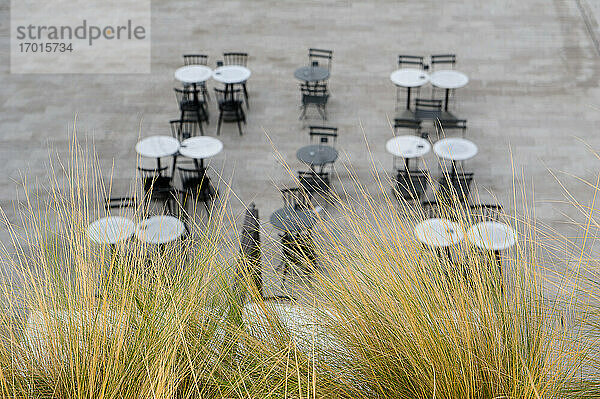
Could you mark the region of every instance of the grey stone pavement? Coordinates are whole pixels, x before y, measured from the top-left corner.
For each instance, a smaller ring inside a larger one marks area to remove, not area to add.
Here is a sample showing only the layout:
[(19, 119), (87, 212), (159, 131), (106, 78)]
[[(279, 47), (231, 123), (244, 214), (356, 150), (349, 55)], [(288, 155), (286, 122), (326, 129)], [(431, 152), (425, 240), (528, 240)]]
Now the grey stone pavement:
[[(334, 49), (328, 125), (339, 127), (341, 156), (336, 166), (340, 180), (334, 189), (351, 182), (347, 169), (352, 169), (371, 191), (377, 189), (371, 166), (380, 174), (392, 171), (392, 159), (383, 146), (392, 135), (389, 122), (394, 117), (395, 89), (388, 76), (396, 67), (397, 54), (457, 53), (457, 68), (471, 77), (467, 87), (457, 90), (453, 111), (470, 122), (467, 136), (478, 145), (480, 153), (466, 164), (474, 173), (482, 198), (492, 192), (507, 209), (522, 213), (523, 200), (513, 201), (513, 175), (522, 176), (525, 193), (537, 220), (569, 236), (577, 232), (567, 223), (569, 216), (583, 222), (582, 215), (568, 204), (553, 174), (557, 174), (578, 202), (589, 203), (593, 192), (573, 176), (595, 182), (600, 162), (591, 151), (600, 149), (598, 129), (600, 118), (600, 57), (596, 48), (600, 7), (597, 0), (449, 0), (365, 1), (228, 1), (152, 1), (152, 74), (142, 75), (9, 75), (8, 53), (9, 1), (0, 1), (0, 159), (0, 206), (12, 221), (19, 219), (12, 207), (24, 175), (31, 183), (46, 176), (49, 153), (66, 157), (69, 150), (69, 133), (77, 116), (78, 139), (85, 145), (94, 144), (102, 171), (108, 176), (114, 164), (116, 191), (125, 190), (135, 175), (136, 157), (134, 146), (140, 137), (169, 133), (168, 121), (179, 116), (172, 88), (178, 86), (172, 75), (184, 52), (209, 53), (212, 66), (227, 50), (247, 50), (252, 75), (248, 83), (251, 106), (242, 138), (233, 124), (225, 124), (221, 136), (225, 150), (210, 163), (244, 203), (256, 202), (264, 222), (282, 203), (276, 186), (292, 181), (276, 152), (296, 171), (303, 167), (295, 158), (296, 149), (309, 142), (307, 131), (298, 119), (300, 98), (293, 70), (306, 63), (308, 47)], [(209, 134), (215, 134), (217, 112), (213, 100)], [(426, 160), (434, 172), (439, 170), (432, 154)], [(230, 206), (241, 215), (243, 206), (234, 199)], [(265, 235), (276, 239), (276, 232), (266, 224)], [(8, 243), (7, 230), (1, 227), (0, 240)]]

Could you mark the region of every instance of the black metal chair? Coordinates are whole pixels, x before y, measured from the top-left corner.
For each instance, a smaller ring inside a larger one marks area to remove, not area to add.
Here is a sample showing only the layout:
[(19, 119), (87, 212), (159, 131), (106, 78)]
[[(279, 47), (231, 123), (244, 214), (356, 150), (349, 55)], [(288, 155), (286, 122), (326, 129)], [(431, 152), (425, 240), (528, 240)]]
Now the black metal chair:
[(145, 168), (141, 166), (138, 166), (138, 170), (141, 175), (145, 200), (149, 201), (147, 202), (154, 201), (161, 203), (165, 206), (169, 213), (172, 214), (175, 208), (172, 203), (173, 201), (177, 202), (179, 191), (172, 186), (172, 176), (167, 174), (168, 166), (164, 166), (159, 168)]
[(470, 186), (474, 177), (474, 173), (470, 172), (456, 172), (449, 174), (445, 173), (440, 180), (439, 197), (452, 203), (456, 199), (460, 202), (467, 202), (470, 192)]
[(263, 292), (261, 264), (260, 233), (259, 211), (253, 202), (246, 211), (241, 233), (240, 242), (240, 250), (243, 260), (241, 266), (244, 268), (241, 272), (238, 268), (238, 274), (241, 273), (243, 278), (250, 277), (262, 298)]
[(411, 67), (421, 69), (425, 69), (424, 58), (423, 56), (403, 55), (398, 55), (398, 68), (400, 68)]
[[(202, 54), (183, 54), (184, 65), (186, 66), (195, 65), (199, 65), (208, 66), (208, 55)], [(206, 99), (210, 101), (210, 97), (205, 81), (198, 84)], [(188, 84), (184, 84), (184, 87), (188, 87)]]
[[(195, 166), (179, 165), (178, 164), (177, 169), (181, 181), (182, 191), (186, 196), (185, 200), (189, 196), (194, 199), (194, 203), (203, 202), (208, 212), (209, 209), (209, 204), (212, 200), (215, 194), (215, 192), (211, 184), (206, 168), (196, 168)], [(184, 206), (187, 203), (184, 199)]]
[(397, 170), (395, 189), (395, 194), (399, 197), (410, 200), (418, 200), (425, 194), (430, 178), (429, 173), (422, 171), (409, 171), (402, 169)]
[(440, 136), (439, 131), (441, 131), (445, 134), (447, 131), (460, 130), (462, 137), (465, 137), (467, 128), (467, 120), (461, 119), (440, 119), (437, 121), (438, 131), (438, 137)]
[(442, 114), (442, 100), (427, 99), (417, 98), (415, 101), (414, 119), (418, 120), (431, 119), (435, 120), (440, 118)]
[(319, 144), (322, 144), (334, 146), (337, 141), (338, 133), (338, 127), (316, 126), (309, 126), (309, 134), (311, 142), (317, 137)]
[(300, 187), (307, 193), (312, 196), (312, 195), (317, 194), (322, 196), (327, 194), (330, 190), (330, 184), (329, 173), (325, 172), (307, 171), (298, 171), (298, 178)]
[(318, 64), (321, 60), (325, 60), (327, 63), (327, 70), (331, 71), (333, 52), (332, 50), (319, 49), (315, 48), (309, 48), (309, 52), (308, 57), (309, 57), (309, 61), (313, 66), (315, 62)]
[(104, 204), (105, 210), (116, 209), (130, 208), (134, 208), (138, 206), (137, 201), (135, 197), (111, 197), (106, 199)]
[[(247, 67), (248, 53), (242, 52), (224, 52), (223, 55), (223, 65), (237, 65)], [(246, 81), (242, 82), (239, 85), (243, 91), (244, 96), (246, 105), (249, 108), (248, 94), (246, 85)]]
[[(197, 136), (197, 129), (198, 123), (194, 120), (170, 120), (170, 124), (172, 135), (175, 138), (180, 142), (191, 137)], [(202, 128), (200, 128), (201, 135), (204, 135)]]
[(306, 117), (307, 108), (312, 105), (316, 108), (323, 120), (327, 120), (327, 104), (329, 96), (327, 85), (322, 83), (316, 84), (301, 83), (300, 88), (302, 97), (301, 99), (302, 103), (301, 107), (302, 111), (299, 119), (305, 119)]
[(286, 188), (280, 189), (284, 206), (286, 206), (297, 210), (300, 209), (310, 209), (310, 202), (306, 192), (302, 187), (294, 187), (292, 188)]
[(195, 120), (199, 127), (202, 134), (203, 134), (203, 130), (202, 123), (204, 122), (209, 123), (209, 116), (205, 98), (201, 90), (197, 89), (195, 91), (192, 87), (187, 87), (182, 89), (174, 88), (174, 90), (180, 111), (180, 120)]
[(223, 122), (236, 122), (238, 126), (239, 134), (243, 135), (241, 124), (242, 121), (246, 125), (246, 117), (242, 105), (242, 100), (239, 98), (241, 90), (237, 89), (227, 91), (220, 89), (214, 88), (217, 100), (219, 112), (219, 116), (217, 128), (217, 135), (220, 135), (221, 126)]
[(402, 129), (408, 129), (413, 130), (414, 134), (419, 135), (421, 134), (421, 120), (412, 119), (408, 118), (395, 118), (394, 121), (394, 131), (396, 135), (400, 135)]
[(454, 54), (438, 54), (434, 55), (430, 55), (430, 63), (432, 71), (436, 66), (442, 65), (445, 66), (449, 66), (453, 69), (456, 63), (456, 55)]

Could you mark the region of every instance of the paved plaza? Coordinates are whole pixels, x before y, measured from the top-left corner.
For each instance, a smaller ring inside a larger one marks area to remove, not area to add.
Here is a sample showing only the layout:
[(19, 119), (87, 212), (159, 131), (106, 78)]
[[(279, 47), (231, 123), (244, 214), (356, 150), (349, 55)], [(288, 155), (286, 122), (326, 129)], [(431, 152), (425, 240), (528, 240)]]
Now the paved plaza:
[[(591, 151), (600, 149), (598, 129), (600, 118), (600, 57), (598, 45), (600, 6), (593, 0), (477, 0), (363, 1), (241, 1), (216, 0), (190, 1), (152, 1), (152, 74), (128, 75), (9, 75), (9, 1), (0, 2), (1, 60), (0, 68), (0, 206), (12, 222), (19, 220), (12, 206), (25, 175), (30, 185), (46, 177), (49, 154), (68, 157), (70, 136), (75, 120), (80, 144), (95, 147), (101, 169), (107, 176), (114, 167), (114, 190), (125, 192), (136, 172), (135, 144), (142, 137), (170, 133), (168, 121), (179, 116), (173, 88), (179, 85), (172, 76), (185, 52), (209, 53), (212, 67), (224, 51), (247, 51), (250, 55), (248, 66), (253, 72), (248, 84), (250, 103), (243, 137), (238, 135), (236, 124), (225, 124), (220, 135), (225, 149), (209, 163), (216, 179), (216, 170), (244, 204), (255, 202), (264, 221), (282, 204), (277, 186), (292, 182), (281, 158), (294, 170), (305, 169), (296, 158), (296, 150), (309, 142), (307, 130), (299, 119), (300, 94), (293, 70), (306, 63), (309, 46), (334, 50), (327, 125), (339, 127), (336, 191), (351, 183), (350, 169), (371, 190), (377, 190), (372, 168), (381, 175), (392, 172), (392, 158), (384, 148), (392, 133), (390, 122), (395, 116), (395, 88), (389, 78), (399, 53), (425, 55), (448, 52), (457, 54), (457, 69), (469, 75), (469, 84), (456, 92), (454, 112), (469, 121), (467, 137), (477, 144), (480, 153), (465, 164), (475, 173), (475, 181), (482, 197), (496, 196), (508, 210), (522, 210), (522, 200), (513, 201), (513, 175), (521, 176), (537, 220), (568, 235), (574, 235), (567, 218), (583, 220), (580, 212), (559, 201), (566, 199), (552, 174), (559, 176), (576, 200), (588, 204), (593, 193), (573, 176), (595, 182), (600, 162)], [(215, 135), (217, 111), (213, 98), (208, 135)], [(434, 173), (440, 171), (431, 152), (425, 159)], [(234, 198), (230, 204), (236, 214), (242, 215), (243, 205)], [(8, 231), (0, 226), (0, 241), (8, 243)], [(276, 238), (276, 232), (266, 223), (264, 235)], [(211, 92), (216, 82), (208, 82)]]

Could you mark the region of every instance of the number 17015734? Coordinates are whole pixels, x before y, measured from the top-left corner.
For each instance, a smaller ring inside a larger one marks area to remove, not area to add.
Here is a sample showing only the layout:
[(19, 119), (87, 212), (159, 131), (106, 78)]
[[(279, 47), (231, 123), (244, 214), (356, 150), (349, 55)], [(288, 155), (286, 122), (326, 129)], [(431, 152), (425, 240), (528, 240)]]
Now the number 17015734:
[(19, 48), (20, 52), (25, 53), (54, 53), (61, 52), (59, 53), (72, 52), (73, 50), (72, 43), (48, 42), (44, 43), (30, 42), (19, 43)]

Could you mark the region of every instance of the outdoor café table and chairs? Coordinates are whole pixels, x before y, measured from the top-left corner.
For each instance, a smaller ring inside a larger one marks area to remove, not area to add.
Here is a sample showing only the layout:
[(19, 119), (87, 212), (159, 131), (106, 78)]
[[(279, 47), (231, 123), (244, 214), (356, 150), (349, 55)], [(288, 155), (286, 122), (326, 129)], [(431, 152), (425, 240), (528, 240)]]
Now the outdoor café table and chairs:
[(184, 236), (186, 232), (185, 224), (174, 216), (166, 215), (150, 216), (136, 224), (131, 218), (122, 216), (107, 216), (99, 219), (90, 224), (87, 229), (87, 234), (90, 240), (98, 244), (113, 247), (118, 244), (126, 242), (134, 237), (141, 242), (155, 245), (166, 244), (174, 241)]
[[(410, 111), (411, 105), (411, 90), (418, 89), (428, 83), (432, 86), (432, 100), (433, 98), (433, 89), (437, 88), (445, 90), (443, 105), (444, 111), (449, 112), (449, 104), (450, 92), (468, 85), (469, 79), (465, 73), (453, 69), (456, 62), (456, 57), (451, 54), (446, 55), (431, 56), (431, 66), (440, 65), (453, 68), (440, 69), (433, 72), (429, 71), (429, 65), (424, 64), (423, 57), (402, 55), (398, 56), (398, 69), (390, 74), (390, 79), (395, 86), (399, 89), (406, 89), (407, 93), (406, 98), (406, 109)], [(396, 110), (400, 101), (398, 91), (396, 101)]]
[(516, 244), (516, 233), (512, 227), (507, 224), (497, 221), (482, 221), (466, 227), (467, 231), (462, 231), (465, 227), (462, 223), (458, 223), (444, 218), (430, 218), (419, 223), (414, 227), (413, 231), (417, 239), (424, 247), (436, 252), (441, 259), (452, 260), (451, 249), (459, 247), (463, 241), (481, 251), (495, 261), (501, 273), (502, 271), (502, 251), (508, 250)]
[[(307, 84), (316, 84), (327, 81), (330, 76), (331, 64), (333, 56), (333, 51), (329, 50), (310, 48), (308, 54), (309, 65), (304, 66), (297, 68), (294, 72), (294, 77), (299, 80)], [(326, 68), (319, 63), (326, 63)]]

